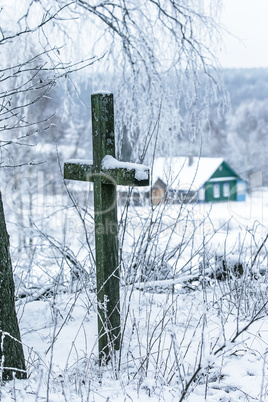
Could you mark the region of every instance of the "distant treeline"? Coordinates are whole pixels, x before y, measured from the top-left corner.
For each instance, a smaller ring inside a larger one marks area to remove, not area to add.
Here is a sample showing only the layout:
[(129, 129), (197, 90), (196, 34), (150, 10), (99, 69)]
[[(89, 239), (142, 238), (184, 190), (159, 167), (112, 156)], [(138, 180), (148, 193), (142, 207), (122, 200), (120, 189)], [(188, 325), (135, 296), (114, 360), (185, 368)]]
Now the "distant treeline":
[(258, 172), (258, 178), (262, 177), (262, 185), (268, 185), (268, 160), (267, 156), (268, 148), (268, 69), (226, 69), (222, 71), (223, 80), (230, 97), (230, 105), (220, 119), (218, 114), (217, 105), (212, 106), (209, 120), (206, 124), (202, 139), (198, 139), (190, 143), (185, 137), (179, 145), (179, 154), (190, 152), (194, 154), (198, 153), (201, 146), (203, 156), (223, 156), (240, 175), (251, 183), (253, 187), (260, 184), (260, 179), (257, 183), (251, 180)]

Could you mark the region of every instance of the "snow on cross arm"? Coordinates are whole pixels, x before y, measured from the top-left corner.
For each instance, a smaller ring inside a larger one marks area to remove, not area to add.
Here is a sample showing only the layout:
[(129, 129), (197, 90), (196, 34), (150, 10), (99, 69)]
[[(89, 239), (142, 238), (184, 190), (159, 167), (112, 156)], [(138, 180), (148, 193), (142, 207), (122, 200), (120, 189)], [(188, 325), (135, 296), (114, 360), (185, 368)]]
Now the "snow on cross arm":
[(101, 94), (105, 95), (109, 95), (113, 92), (106, 90), (97, 90), (93, 92), (92, 95), (96, 95)]
[(106, 170), (113, 169), (118, 169), (123, 168), (129, 170), (135, 170), (135, 179), (139, 181), (146, 180), (148, 180), (148, 174), (149, 168), (145, 165), (127, 162), (125, 162), (119, 161), (110, 155), (107, 155), (103, 158), (102, 163), (102, 169)]

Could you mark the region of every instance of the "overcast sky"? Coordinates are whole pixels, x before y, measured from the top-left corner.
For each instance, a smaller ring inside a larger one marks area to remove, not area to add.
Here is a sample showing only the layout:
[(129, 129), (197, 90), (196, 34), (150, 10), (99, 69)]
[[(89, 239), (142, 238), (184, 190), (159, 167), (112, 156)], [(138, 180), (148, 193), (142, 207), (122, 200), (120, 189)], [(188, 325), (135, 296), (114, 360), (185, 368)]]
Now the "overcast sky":
[(219, 56), (220, 61), (223, 67), (233, 67), (237, 68), (244, 67), (268, 67), (268, 0), (223, 0), (224, 7), (222, 13), (222, 22), (232, 34), (238, 37), (239, 39), (229, 36), (225, 36), (225, 49), (223, 49)]

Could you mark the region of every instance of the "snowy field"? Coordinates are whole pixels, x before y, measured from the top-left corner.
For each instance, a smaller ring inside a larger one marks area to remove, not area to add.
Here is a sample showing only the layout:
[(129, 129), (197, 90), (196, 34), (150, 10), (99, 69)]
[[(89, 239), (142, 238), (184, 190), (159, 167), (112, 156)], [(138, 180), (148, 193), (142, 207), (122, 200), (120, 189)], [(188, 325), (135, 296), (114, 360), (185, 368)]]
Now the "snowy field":
[[(86, 197), (77, 204), (71, 199), (43, 197), (34, 199), (31, 212), (32, 220), (27, 220), (27, 211), (16, 217), (10, 201), (5, 201), (12, 246), (12, 253), (17, 299), (17, 309), (29, 376), (27, 380), (15, 380), (0, 387), (0, 400), (7, 401), (194, 401), (263, 401), (268, 399), (268, 371), (267, 362), (268, 340), (268, 291), (266, 238), (268, 225), (268, 189), (260, 189), (253, 192), (246, 202), (190, 205), (163, 205), (152, 210), (150, 206), (142, 207), (119, 208), (120, 238), (122, 261), (121, 311), (122, 347), (107, 367), (99, 368), (97, 358), (97, 319), (95, 287), (93, 225), (92, 209), (87, 206)], [(215, 280), (216, 274), (224, 262), (228, 270), (225, 280)], [(242, 275), (237, 275), (233, 267), (240, 263), (243, 269)], [(24, 219), (24, 231), (16, 226), (17, 218)], [(26, 238), (23, 250), (21, 243)]]

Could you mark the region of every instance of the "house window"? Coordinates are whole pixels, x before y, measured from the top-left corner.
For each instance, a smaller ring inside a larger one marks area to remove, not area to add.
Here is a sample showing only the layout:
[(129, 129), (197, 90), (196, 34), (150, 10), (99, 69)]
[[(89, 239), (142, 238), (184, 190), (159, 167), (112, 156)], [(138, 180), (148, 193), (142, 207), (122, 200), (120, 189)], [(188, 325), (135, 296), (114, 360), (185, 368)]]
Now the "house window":
[(205, 188), (203, 187), (201, 187), (198, 192), (198, 197), (199, 201), (205, 201)]
[(214, 183), (213, 186), (213, 197), (216, 198), (220, 198), (220, 184), (218, 183)]
[(229, 197), (230, 195), (230, 184), (228, 182), (224, 182), (226, 183), (223, 183), (223, 196), (225, 197)]
[(241, 181), (237, 181), (237, 194), (245, 194), (246, 190), (246, 187), (245, 182)]

